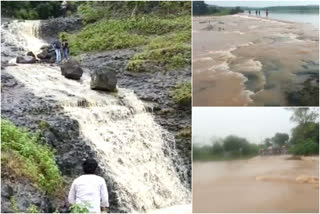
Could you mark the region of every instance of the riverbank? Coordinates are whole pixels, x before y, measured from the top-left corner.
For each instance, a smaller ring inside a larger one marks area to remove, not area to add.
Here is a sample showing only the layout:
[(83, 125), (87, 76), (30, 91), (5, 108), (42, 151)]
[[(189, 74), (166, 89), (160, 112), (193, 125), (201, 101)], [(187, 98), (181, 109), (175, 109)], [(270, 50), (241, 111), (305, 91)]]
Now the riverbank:
[(288, 160), (289, 156), (284, 155), (282, 156), (271, 156), (257, 157), (247, 160), (219, 162), (197, 162), (193, 164), (193, 212), (199, 213), (240, 212), (254, 212), (258, 213), (277, 212), (288, 212), (317, 213), (319, 209), (319, 156), (307, 157), (300, 160)]
[(193, 106), (275, 106), (318, 105), (319, 53), (318, 29), (309, 24), (288, 22), (244, 15), (231, 15), (233, 16), (205, 17), (194, 17), (193, 24)]

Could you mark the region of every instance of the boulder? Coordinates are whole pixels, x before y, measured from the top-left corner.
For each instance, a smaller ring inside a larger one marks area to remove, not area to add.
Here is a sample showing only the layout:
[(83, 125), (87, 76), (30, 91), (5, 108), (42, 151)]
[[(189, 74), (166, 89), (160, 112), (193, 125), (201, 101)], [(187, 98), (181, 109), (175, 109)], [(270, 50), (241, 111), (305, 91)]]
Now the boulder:
[(28, 51), (30, 52), (27, 52), (26, 56), (31, 56), (35, 58), (36, 57), (34, 53), (32, 51)]
[(16, 63), (27, 64), (31, 64), (36, 62), (36, 59), (34, 57), (30, 56), (18, 56), (16, 59)]
[(115, 91), (117, 83), (117, 81), (116, 72), (111, 70), (101, 70), (103, 69), (93, 72), (93, 73), (91, 76), (91, 83), (90, 85), (91, 89), (97, 90), (110, 91)]
[(70, 60), (64, 63), (60, 66), (61, 72), (62, 75), (69, 79), (79, 80), (81, 77), (83, 73), (83, 71), (78, 62), (73, 60)]

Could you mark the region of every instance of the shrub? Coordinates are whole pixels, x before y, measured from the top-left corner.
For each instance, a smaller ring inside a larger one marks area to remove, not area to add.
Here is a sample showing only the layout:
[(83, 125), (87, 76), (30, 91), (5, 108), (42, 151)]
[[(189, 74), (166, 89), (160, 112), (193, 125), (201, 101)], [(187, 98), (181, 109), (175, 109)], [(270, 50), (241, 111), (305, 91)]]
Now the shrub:
[(312, 155), (319, 154), (319, 144), (312, 141), (313, 140), (308, 139), (303, 142), (300, 142), (295, 145), (289, 149), (289, 153), (293, 154), (294, 155)]
[(172, 97), (175, 101), (177, 103), (180, 105), (185, 106), (189, 106), (191, 103), (191, 82), (187, 82), (185, 83), (179, 84), (171, 91), (171, 95)]
[(25, 130), (17, 127), (9, 121), (2, 119), (1, 124), (1, 165), (12, 172), (17, 176), (26, 177), (36, 184), (40, 188), (48, 192), (53, 194), (59, 190), (62, 185), (62, 178), (57, 165), (56, 165), (53, 151), (47, 146), (40, 143), (40, 139), (39, 134), (32, 134)]

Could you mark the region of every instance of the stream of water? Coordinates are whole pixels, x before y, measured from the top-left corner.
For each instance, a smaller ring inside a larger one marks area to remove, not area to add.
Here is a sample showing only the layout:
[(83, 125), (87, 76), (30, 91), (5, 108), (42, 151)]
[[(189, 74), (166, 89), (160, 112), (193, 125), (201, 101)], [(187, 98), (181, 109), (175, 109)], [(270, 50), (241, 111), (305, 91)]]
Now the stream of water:
[[(133, 91), (119, 87), (117, 93), (109, 93), (90, 90), (90, 75), (85, 72), (80, 81), (70, 80), (62, 76), (59, 67), (42, 64), (19, 64), (15, 66), (9, 66), (4, 69), (25, 85), (25, 87), (37, 96), (46, 98), (61, 104), (68, 115), (79, 122), (81, 135), (90, 147), (97, 152), (97, 157), (105, 178), (112, 178), (120, 189), (115, 190), (120, 202), (119, 206), (134, 212), (147, 212), (166, 207), (188, 204), (191, 200), (191, 193), (186, 182), (181, 182), (181, 177), (187, 178), (187, 169), (181, 164), (180, 159), (175, 149), (175, 143), (174, 136), (157, 124), (152, 115), (145, 110), (143, 102), (137, 98)], [(36, 38), (39, 22), (33, 21), (27, 22), (14, 22), (2, 29), (2, 50), (7, 52), (9, 56), (21, 54), (28, 50), (36, 51), (46, 42)], [(85, 101), (87, 106), (79, 106), (78, 103)], [(18, 46), (19, 52), (11, 46)], [(177, 166), (180, 170), (180, 174), (177, 173)], [(15, 62), (11, 58), (10, 63)]]

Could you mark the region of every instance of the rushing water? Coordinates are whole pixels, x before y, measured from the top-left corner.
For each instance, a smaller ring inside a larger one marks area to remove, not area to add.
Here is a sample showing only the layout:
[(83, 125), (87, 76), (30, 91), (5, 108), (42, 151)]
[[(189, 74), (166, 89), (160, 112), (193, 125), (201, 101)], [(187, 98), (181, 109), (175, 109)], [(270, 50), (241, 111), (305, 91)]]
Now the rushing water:
[[(243, 106), (247, 105), (258, 106), (283, 106), (296, 105), (300, 100), (289, 99), (288, 95), (297, 94), (304, 86), (306, 80), (311, 81), (313, 87), (318, 87), (319, 71), (319, 48), (318, 29), (308, 24), (292, 23), (245, 15), (235, 15), (231, 16), (211, 17), (194, 17), (193, 22), (193, 106)], [(310, 95), (309, 103), (312, 97), (314, 103), (318, 102), (318, 96)]]
[[(47, 98), (61, 104), (68, 115), (79, 122), (81, 136), (85, 139), (92, 149), (97, 152), (98, 161), (106, 178), (111, 178), (116, 181), (119, 188), (115, 190), (119, 199), (120, 209), (144, 212), (175, 205), (186, 204), (190, 202), (191, 194), (187, 187), (187, 183), (182, 183), (180, 177), (187, 177), (187, 169), (182, 165), (175, 149), (174, 136), (165, 130), (155, 122), (152, 115), (145, 110), (143, 103), (130, 89), (118, 88), (118, 93), (109, 93), (90, 90), (90, 76), (85, 72), (80, 81), (70, 80), (62, 76), (59, 67), (40, 64), (17, 64), (19, 65), (6, 67), (4, 71), (11, 74), (37, 96)], [(3, 44), (2, 49), (11, 49), (11, 45), (17, 41), (23, 50), (28, 50), (29, 44), (37, 44), (37, 48), (46, 43), (28, 34), (35, 35), (36, 30), (29, 30), (36, 26), (35, 22), (15, 23), (9, 24), (7, 30), (2, 29), (3, 41), (8, 41), (9, 45)], [(86, 100), (87, 106), (81, 106), (77, 104)], [(181, 174), (177, 174), (176, 167), (181, 168)]]
[(205, 162), (195, 162), (193, 165), (193, 212), (200, 213), (247, 213), (251, 212), (260, 213), (266, 213), (270, 212), (283, 213), (289, 212), (294, 213), (304, 213), (308, 212), (315, 213), (319, 212), (319, 157), (310, 157), (299, 160), (287, 160), (288, 156), (268, 156), (266, 157), (257, 157), (249, 160), (233, 161)]

